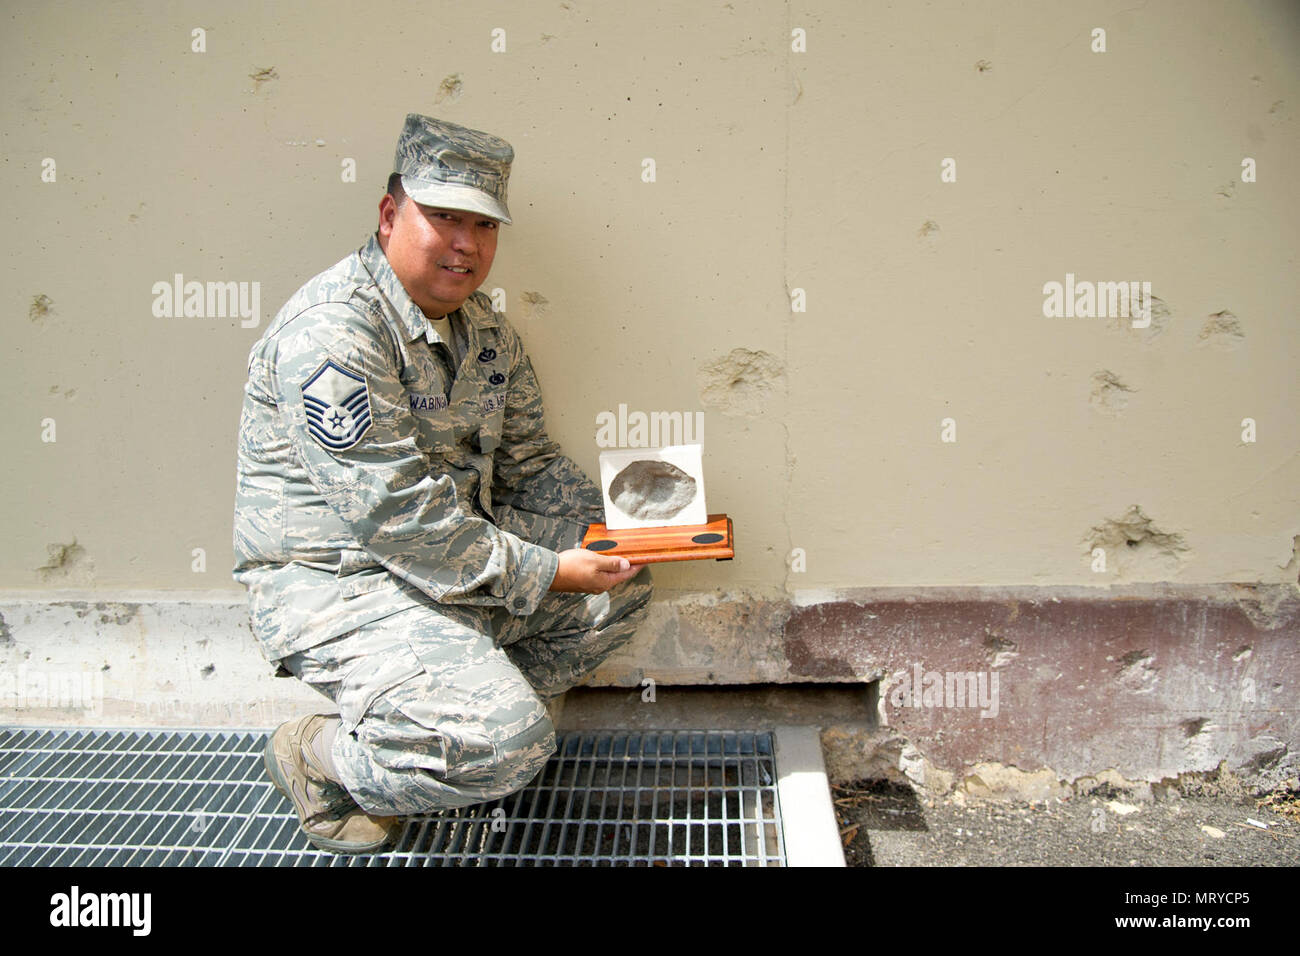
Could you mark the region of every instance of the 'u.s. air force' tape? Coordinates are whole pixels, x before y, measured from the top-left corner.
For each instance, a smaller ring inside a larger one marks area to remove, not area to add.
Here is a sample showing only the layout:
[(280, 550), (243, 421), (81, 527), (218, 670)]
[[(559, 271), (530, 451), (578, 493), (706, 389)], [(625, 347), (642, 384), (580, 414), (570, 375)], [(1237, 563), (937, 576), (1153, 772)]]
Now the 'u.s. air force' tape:
[(356, 372), (331, 360), (326, 360), (302, 386), (308, 430), (312, 438), (329, 451), (339, 451), (349, 449), (358, 442), (372, 423), (367, 383), (364, 377)]

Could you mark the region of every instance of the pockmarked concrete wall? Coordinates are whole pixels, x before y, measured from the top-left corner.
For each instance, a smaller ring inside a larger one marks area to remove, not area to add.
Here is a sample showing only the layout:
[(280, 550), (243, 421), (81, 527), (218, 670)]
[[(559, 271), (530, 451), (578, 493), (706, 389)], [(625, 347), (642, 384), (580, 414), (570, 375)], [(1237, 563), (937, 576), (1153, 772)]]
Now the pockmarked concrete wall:
[[(39, 661), (51, 620), (32, 608), (66, 600), (66, 621), (92, 621), (125, 595), (204, 594), (200, 604), (237, 609), (243, 593), (230, 577), (236, 435), (248, 350), (297, 286), (362, 244), (372, 230), (403, 115), (415, 110), (494, 132), (515, 146), (508, 226), (485, 286), (522, 334), (544, 390), (550, 434), (595, 477), (600, 422), (663, 415), (702, 416), (707, 505), (734, 518), (736, 560), (657, 565), (658, 609), (640, 635), (595, 676), (599, 683), (887, 679), (957, 638), (984, 641), (985, 611), (884, 626), (844, 610), (935, 588), (957, 607), (1005, 604), (1005, 589), (1138, 589), (1156, 604), (1265, 587), (1271, 606), (1291, 608), (1300, 568), (1300, 416), (1296, 416), (1300, 268), (1300, 16), (1289, 2), (1009, 3), (425, 3), (240, 3), (9, 4), (0, 31), (0, 176), (10, 223), (3, 242), (6, 407), (0, 587), (11, 597), (0, 633), (11, 666)], [(232, 664), (146, 653), (120, 658), (135, 687), (218, 680), (255, 648), (230, 611), (188, 611), (151, 630), (220, 628)], [(1241, 703), (1295, 749), (1294, 683), (1289, 675), (1271, 704)], [(1269, 655), (1294, 656), (1300, 617), (1269, 618)], [(1109, 651), (1179, 653), (1178, 628)], [(65, 665), (103, 668), (92, 628)]]

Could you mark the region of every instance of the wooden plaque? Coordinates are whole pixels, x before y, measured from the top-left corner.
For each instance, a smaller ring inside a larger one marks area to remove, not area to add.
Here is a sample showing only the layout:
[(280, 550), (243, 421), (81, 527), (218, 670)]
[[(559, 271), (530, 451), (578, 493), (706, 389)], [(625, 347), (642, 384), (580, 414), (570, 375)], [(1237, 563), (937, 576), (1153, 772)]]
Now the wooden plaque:
[(633, 565), (661, 562), (706, 559), (729, 560), (734, 557), (732, 521), (726, 514), (709, 514), (707, 524), (699, 525), (610, 530), (602, 523), (590, 524), (584, 536), (581, 547), (605, 554), (624, 557)]

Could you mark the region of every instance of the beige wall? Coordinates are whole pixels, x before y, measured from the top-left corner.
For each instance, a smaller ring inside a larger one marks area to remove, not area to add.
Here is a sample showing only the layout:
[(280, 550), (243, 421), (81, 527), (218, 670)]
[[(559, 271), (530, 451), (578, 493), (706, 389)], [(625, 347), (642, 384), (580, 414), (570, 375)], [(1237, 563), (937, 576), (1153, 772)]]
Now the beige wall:
[[(1297, 410), (1300, 22), (1291, 4), (1151, 3), (590, 3), (6, 4), (0, 34), (6, 342), (3, 589), (238, 589), (229, 576), (236, 434), (247, 350), (294, 288), (366, 240), (404, 113), (427, 112), (505, 136), (516, 148), (508, 227), (486, 288), (501, 287), (543, 383), (552, 435), (595, 477), (595, 415), (618, 408), (704, 412), (708, 506), (735, 518), (737, 560), (659, 567), (663, 590), (1013, 584), (1296, 580), (1293, 540), (1300, 534), (1300, 425)], [(1101, 318), (1044, 318), (1042, 286), (1069, 273), (1087, 281), (1147, 281), (1169, 312), (1145, 332)], [(180, 273), (187, 279), (261, 283), (257, 329), (230, 318), (155, 318), (151, 287)], [(1090, 530), (1136, 506), (1148, 519), (1131, 547), (1111, 533), (1109, 571), (1089, 570)], [(713, 364), (736, 349), (767, 353), (719, 408)], [(1205, 333), (1211, 314), (1232, 312), (1243, 334)], [(1129, 388), (1089, 398), (1103, 369)], [(1108, 53), (1089, 51), (1092, 28), (1106, 28)], [(1258, 183), (1240, 182), (1243, 156), (1258, 162)], [(788, 291), (805, 289), (808, 312), (792, 313)], [(943, 158), (956, 159), (957, 183), (939, 182)], [(190, 53), (192, 28), (206, 29), (206, 53)], [(794, 27), (807, 30), (807, 53), (789, 50)], [(489, 52), (494, 27), (506, 30), (506, 53)], [(787, 570), (791, 549), (804, 549), (806, 572)], [(943, 418), (956, 420), (957, 442), (939, 441)], [(642, 158), (656, 160), (657, 182), (641, 182)], [(1258, 442), (1240, 441), (1245, 417), (1257, 421)], [(41, 182), (43, 158), (56, 160), (57, 182)], [(191, 571), (192, 548), (206, 549), (206, 572)], [(440, 83), (455, 73), (460, 92), (439, 99)], [(351, 157), (359, 181), (341, 182), (341, 161)], [(57, 441), (42, 442), (42, 420), (54, 419)]]

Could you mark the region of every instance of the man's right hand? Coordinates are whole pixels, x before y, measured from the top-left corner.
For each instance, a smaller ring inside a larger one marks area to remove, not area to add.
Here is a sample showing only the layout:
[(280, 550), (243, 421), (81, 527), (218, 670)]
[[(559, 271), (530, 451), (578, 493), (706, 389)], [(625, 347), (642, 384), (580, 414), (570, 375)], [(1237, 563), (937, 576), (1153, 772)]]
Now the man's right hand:
[(600, 594), (639, 573), (640, 566), (633, 566), (626, 558), (605, 555), (582, 548), (575, 548), (559, 552), (559, 565), (549, 590), (556, 592)]

